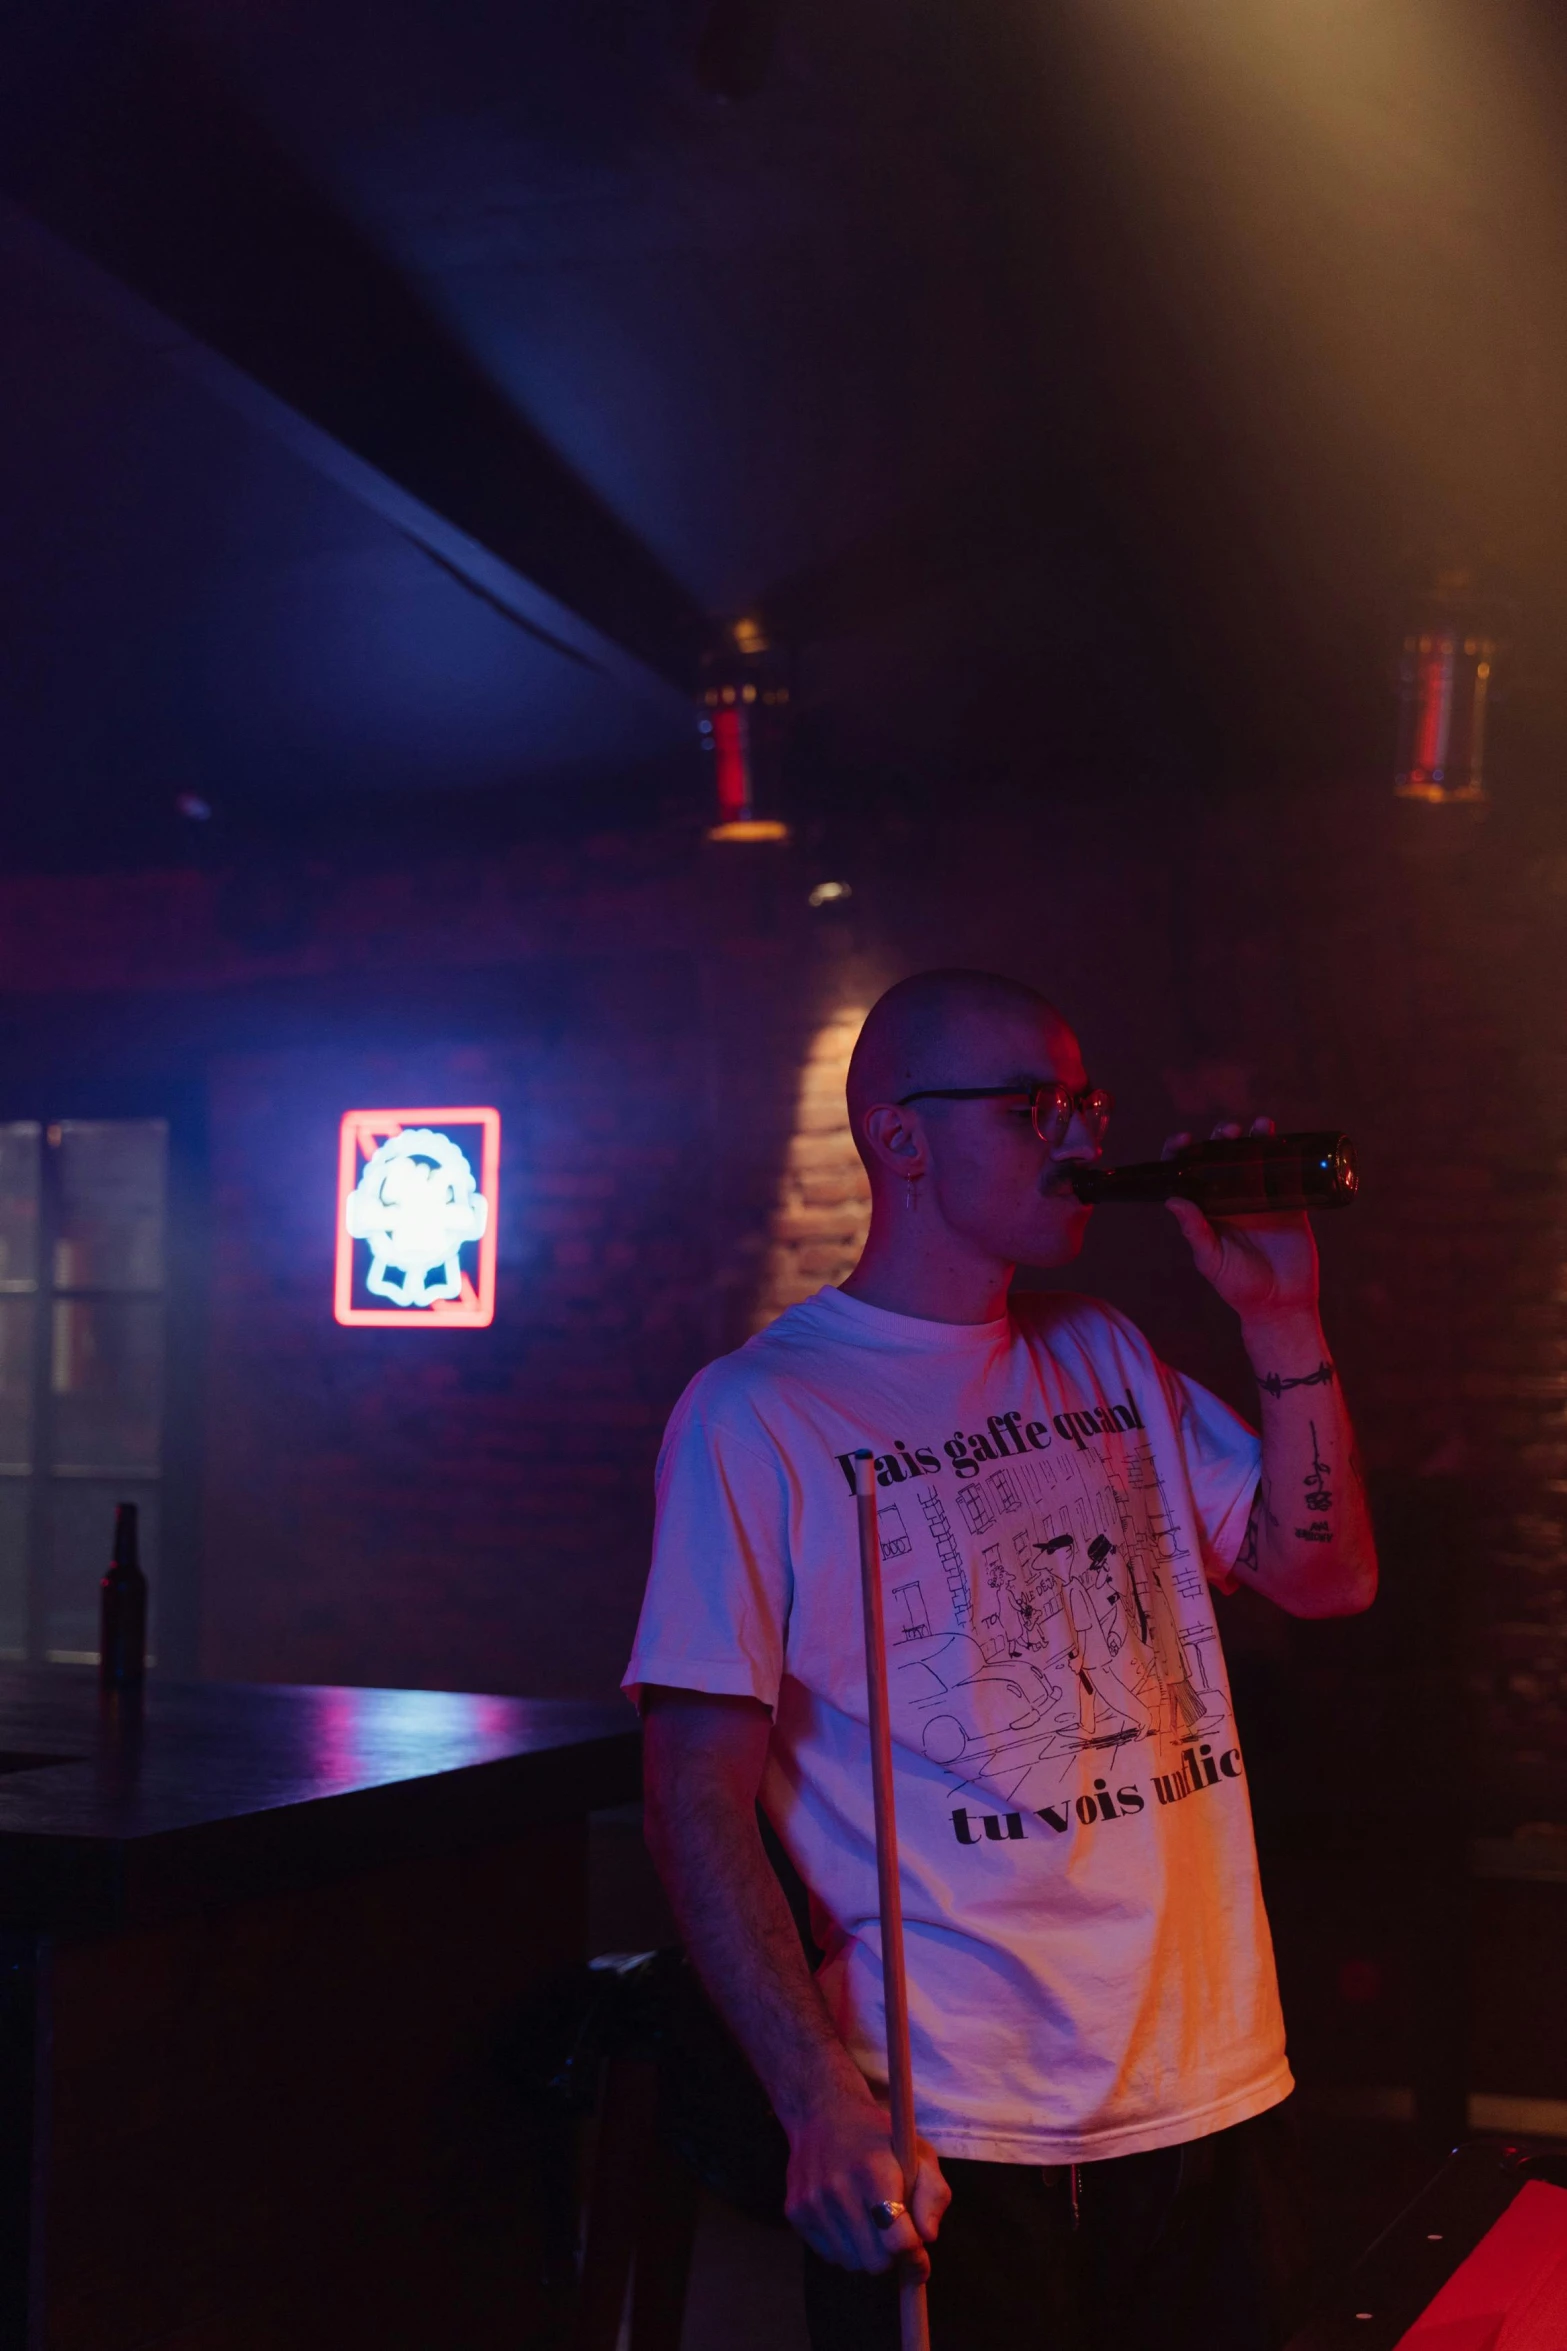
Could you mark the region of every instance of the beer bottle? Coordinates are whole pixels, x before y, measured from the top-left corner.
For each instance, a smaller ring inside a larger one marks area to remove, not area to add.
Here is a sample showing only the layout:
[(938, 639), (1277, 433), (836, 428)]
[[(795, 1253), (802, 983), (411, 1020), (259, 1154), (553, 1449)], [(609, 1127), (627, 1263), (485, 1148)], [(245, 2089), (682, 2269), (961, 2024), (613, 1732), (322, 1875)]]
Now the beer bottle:
[(137, 1506), (122, 1502), (116, 1508), (112, 1562), (101, 1583), (100, 1654), (100, 1683), (105, 1690), (140, 1687), (145, 1675), (148, 1584), (139, 1564)]
[(1093, 1206), (1164, 1201), (1174, 1195), (1192, 1200), (1211, 1217), (1347, 1206), (1359, 1188), (1354, 1147), (1350, 1137), (1330, 1130), (1218, 1139), (1188, 1145), (1167, 1160), (1107, 1168), (1092, 1166), (1074, 1169), (1070, 1181), (1080, 1201)]

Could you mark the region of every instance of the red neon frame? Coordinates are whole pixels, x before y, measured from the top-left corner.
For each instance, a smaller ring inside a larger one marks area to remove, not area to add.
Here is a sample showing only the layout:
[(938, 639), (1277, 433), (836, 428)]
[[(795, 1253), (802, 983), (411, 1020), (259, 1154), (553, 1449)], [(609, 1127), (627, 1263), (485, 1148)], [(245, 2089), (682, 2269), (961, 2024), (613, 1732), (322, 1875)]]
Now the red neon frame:
[[(351, 1110), (343, 1114), (340, 1135), (334, 1303), (335, 1321), (344, 1326), (483, 1328), (494, 1322), (501, 1115), (493, 1106)], [(425, 1307), (357, 1307), (352, 1303), (355, 1242), (346, 1229), (346, 1202), (358, 1183), (363, 1165), (380, 1143), (407, 1127), (429, 1127), (441, 1131), (458, 1126), (483, 1129), (479, 1189), (490, 1207), (485, 1231), (479, 1242), (479, 1276), (477, 1290), (464, 1272), (462, 1298)]]

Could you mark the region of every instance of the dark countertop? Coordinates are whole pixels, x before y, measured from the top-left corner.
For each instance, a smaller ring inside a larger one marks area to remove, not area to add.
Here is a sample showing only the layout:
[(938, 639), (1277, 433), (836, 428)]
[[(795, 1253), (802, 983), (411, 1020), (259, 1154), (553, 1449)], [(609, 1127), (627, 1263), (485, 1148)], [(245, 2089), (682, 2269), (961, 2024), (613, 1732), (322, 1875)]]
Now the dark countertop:
[(525, 1837), (532, 1829), (635, 1797), (639, 1784), (639, 1731), (623, 1702), (531, 1700), (426, 1691), (166, 1682), (153, 1675), (139, 1704), (101, 1701), (94, 1675), (78, 1669), (0, 1669), (0, 1927), (92, 1932), (154, 1922), (199, 1907), (322, 1882), (357, 1871)]

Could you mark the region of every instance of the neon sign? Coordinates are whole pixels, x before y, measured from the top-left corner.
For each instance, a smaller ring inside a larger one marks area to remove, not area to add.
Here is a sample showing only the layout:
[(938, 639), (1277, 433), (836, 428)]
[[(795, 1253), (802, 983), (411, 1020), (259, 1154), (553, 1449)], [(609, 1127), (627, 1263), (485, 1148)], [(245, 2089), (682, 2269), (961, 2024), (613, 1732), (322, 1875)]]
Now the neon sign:
[(343, 1115), (340, 1137), (334, 1312), (339, 1325), (481, 1328), (494, 1318), (500, 1117), (494, 1108), (351, 1110)]

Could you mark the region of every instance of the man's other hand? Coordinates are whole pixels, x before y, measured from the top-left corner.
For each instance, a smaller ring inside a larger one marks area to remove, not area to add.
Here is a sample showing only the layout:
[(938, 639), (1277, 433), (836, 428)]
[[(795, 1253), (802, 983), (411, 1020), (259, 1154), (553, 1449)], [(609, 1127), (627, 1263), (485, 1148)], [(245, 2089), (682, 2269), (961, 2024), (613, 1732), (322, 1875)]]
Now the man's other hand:
[[(1281, 1319), (1317, 1310), (1319, 1280), (1317, 1250), (1307, 1215), (1293, 1212), (1224, 1217), (1212, 1223), (1194, 1202), (1174, 1196), (1166, 1202), (1191, 1247), (1196, 1268), (1244, 1321)], [(1188, 1132), (1168, 1138), (1162, 1156), (1168, 1160), (1194, 1141)], [(1238, 1139), (1243, 1131), (1238, 1122), (1215, 1126), (1212, 1139)], [(1255, 1135), (1270, 1135), (1276, 1130), (1270, 1118), (1258, 1118), (1248, 1130)]]
[(892, 2153), (890, 2122), (836, 2031), (807, 1963), (796, 1925), (758, 1833), (757, 1796), (770, 1745), (771, 1715), (758, 1700), (655, 1686), (646, 1693), (644, 1760), (648, 1841), (702, 1982), (756, 2071), (791, 2142), (786, 2209), (791, 2222), (823, 2258), (850, 2269), (880, 2273), (905, 2252), (926, 2272), (923, 2244), (933, 2240), (951, 2196), (933, 2151), (922, 2143), (910, 2217), (881, 2232), (870, 2217), (873, 2205), (906, 2199), (899, 2166)]
[(838, 2097), (792, 2127), (786, 2209), (789, 2222), (821, 2257), (849, 2270), (880, 2273), (905, 2253), (921, 2277), (930, 2273), (925, 2245), (934, 2241), (951, 2195), (933, 2148), (919, 2141), (919, 2169), (907, 2212), (884, 2231), (871, 2218), (872, 2207), (884, 2201), (905, 2201), (904, 2182), (891, 2146), (890, 2117), (868, 2091)]

